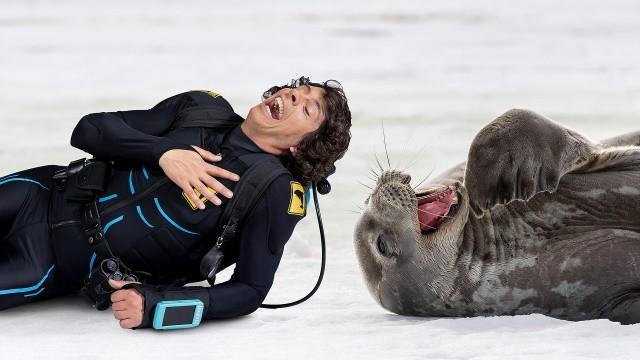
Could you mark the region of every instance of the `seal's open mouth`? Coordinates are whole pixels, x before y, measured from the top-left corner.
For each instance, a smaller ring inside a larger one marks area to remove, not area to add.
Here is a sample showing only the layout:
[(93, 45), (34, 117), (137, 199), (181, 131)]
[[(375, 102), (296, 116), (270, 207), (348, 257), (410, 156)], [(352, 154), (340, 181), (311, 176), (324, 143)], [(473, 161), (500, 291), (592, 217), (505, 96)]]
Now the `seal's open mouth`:
[(418, 203), (418, 218), (422, 234), (434, 230), (443, 222), (455, 215), (458, 208), (459, 196), (453, 187), (442, 187), (440, 188), (435, 188), (420, 192), (416, 194)]

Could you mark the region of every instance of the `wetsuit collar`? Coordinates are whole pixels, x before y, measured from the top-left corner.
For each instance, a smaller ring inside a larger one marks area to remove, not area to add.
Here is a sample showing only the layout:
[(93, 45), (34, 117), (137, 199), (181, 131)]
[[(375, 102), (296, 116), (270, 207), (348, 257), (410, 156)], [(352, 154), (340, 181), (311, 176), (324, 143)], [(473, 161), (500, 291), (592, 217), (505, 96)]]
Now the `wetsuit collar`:
[(237, 125), (227, 136), (226, 143), (225, 145), (235, 150), (242, 150), (248, 153), (263, 153), (264, 151), (259, 148), (242, 130), (240, 125)]

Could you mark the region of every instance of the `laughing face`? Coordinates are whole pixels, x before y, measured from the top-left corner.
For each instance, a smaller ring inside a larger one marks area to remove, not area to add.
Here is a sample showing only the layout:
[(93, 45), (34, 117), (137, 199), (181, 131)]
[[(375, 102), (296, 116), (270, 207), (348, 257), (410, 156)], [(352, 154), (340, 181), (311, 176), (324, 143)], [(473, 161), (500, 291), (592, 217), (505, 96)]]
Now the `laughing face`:
[(440, 295), (432, 290), (439, 288), (435, 284), (451, 282), (443, 281), (443, 277), (454, 276), (450, 270), (452, 265), (446, 262), (461, 234), (468, 215), (468, 205), (466, 199), (466, 191), (461, 182), (451, 179), (441, 179), (426, 188), (414, 190), (410, 183), (409, 175), (393, 170), (380, 175), (372, 193), (365, 203), (365, 208), (354, 235), (355, 248), (366, 283), (370, 292), (380, 305), (393, 312), (400, 314), (433, 314), (436, 310), (429, 307), (438, 303)]
[(317, 130), (325, 119), (325, 90), (315, 86), (304, 85), (296, 88), (283, 88), (262, 102), (252, 107), (242, 126), (243, 131), (264, 151), (277, 155), (296, 151), (297, 144), (307, 135)]

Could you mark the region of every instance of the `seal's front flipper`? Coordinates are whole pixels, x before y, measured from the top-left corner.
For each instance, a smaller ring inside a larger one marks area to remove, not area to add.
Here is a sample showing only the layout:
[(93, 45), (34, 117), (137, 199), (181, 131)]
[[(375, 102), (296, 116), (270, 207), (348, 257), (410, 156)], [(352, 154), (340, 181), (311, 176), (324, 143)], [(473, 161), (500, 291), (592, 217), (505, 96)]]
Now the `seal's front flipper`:
[(513, 109), (500, 116), (482, 129), (473, 140), (468, 156), (464, 180), (469, 196), (470, 205), (476, 216), (480, 216), (484, 211), (498, 204), (505, 204), (514, 200), (527, 200), (542, 191), (555, 191), (562, 176), (592, 159), (597, 146), (579, 134), (529, 110)]
[(604, 147), (625, 146), (640, 146), (640, 131), (636, 131), (614, 137), (606, 139), (600, 142), (600, 146)]

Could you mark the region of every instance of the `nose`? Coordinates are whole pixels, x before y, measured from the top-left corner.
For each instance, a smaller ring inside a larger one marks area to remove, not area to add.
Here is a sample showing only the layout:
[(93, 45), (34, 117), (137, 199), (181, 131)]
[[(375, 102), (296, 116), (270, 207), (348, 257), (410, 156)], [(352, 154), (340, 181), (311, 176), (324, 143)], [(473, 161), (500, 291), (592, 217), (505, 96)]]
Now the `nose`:
[(297, 105), (305, 100), (306, 96), (299, 88), (295, 88), (297, 89), (291, 89), (290, 93), (289, 91), (289, 96), (293, 106)]
[(409, 184), (411, 180), (411, 176), (408, 174), (402, 171), (392, 169), (386, 171), (381, 174), (378, 181), (381, 183), (391, 183), (398, 182), (402, 184)]

